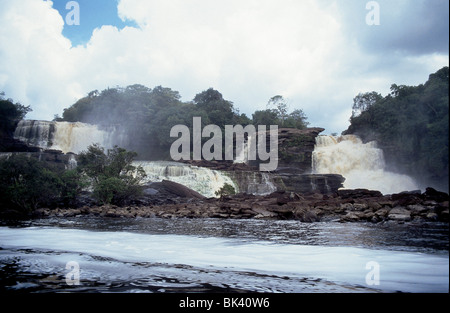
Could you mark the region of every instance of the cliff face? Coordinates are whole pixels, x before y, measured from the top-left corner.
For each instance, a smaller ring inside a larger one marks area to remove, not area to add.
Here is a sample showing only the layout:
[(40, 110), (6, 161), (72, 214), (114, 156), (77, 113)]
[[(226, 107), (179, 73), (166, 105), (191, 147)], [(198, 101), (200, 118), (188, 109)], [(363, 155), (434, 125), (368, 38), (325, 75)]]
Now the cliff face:
[(279, 129), (279, 159), (278, 172), (282, 171), (287, 168), (292, 172), (294, 171), (298, 173), (310, 173), (312, 170), (312, 154), (314, 150), (316, 142), (316, 137), (325, 130), (322, 128), (309, 128), (304, 130), (292, 129)]
[(14, 139), (13, 134), (5, 131), (0, 131), (0, 152), (38, 152), (42, 149), (31, 147), (22, 142), (18, 140)]
[[(278, 165), (277, 172), (288, 172), (301, 174), (310, 173), (312, 169), (312, 154), (314, 150), (316, 142), (315, 139), (325, 129), (321, 128), (308, 128), (303, 130), (288, 128), (280, 128), (278, 131)], [(254, 167), (259, 167), (260, 161), (251, 161), (250, 165)], [(266, 135), (266, 147), (270, 147), (270, 137)]]
[[(319, 175), (311, 174), (312, 170), (312, 154), (315, 148), (316, 138), (325, 129), (321, 128), (310, 128), (302, 130), (296, 129), (281, 128), (278, 132), (278, 168), (273, 172), (267, 173), (258, 171), (260, 163), (257, 161), (252, 161), (248, 164), (235, 163), (228, 161), (188, 161), (187, 163), (197, 166), (209, 168), (226, 172), (229, 177), (231, 177), (238, 187), (240, 193), (265, 195), (277, 191), (282, 191), (295, 192), (304, 194), (311, 193), (331, 194), (337, 192), (338, 189), (343, 187), (344, 177), (332, 174), (324, 175)], [(266, 147), (270, 147), (270, 137), (267, 136)]]
[(8, 158), (12, 155), (17, 154), (23, 154), (31, 158), (39, 159), (37, 160), (50, 164), (54, 168), (60, 170), (73, 169), (77, 166), (76, 155), (71, 153), (65, 154), (60, 151), (54, 150), (34, 151), (31, 146), (29, 151), (25, 150), (27, 146), (25, 144), (25, 149), (21, 151), (7, 152), (1, 154), (0, 157)]

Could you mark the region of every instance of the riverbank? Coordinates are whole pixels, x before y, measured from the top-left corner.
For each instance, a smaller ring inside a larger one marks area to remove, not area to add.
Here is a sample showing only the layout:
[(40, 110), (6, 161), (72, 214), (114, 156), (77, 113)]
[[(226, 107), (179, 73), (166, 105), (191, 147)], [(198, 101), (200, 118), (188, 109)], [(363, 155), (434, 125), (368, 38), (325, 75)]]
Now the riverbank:
[(388, 195), (383, 195), (379, 192), (362, 189), (352, 190), (341, 190), (332, 196), (317, 194), (303, 195), (286, 192), (276, 192), (266, 196), (259, 196), (243, 194), (224, 197), (220, 199), (212, 198), (197, 199), (187, 198), (174, 200), (154, 205), (129, 205), (120, 207), (111, 205), (97, 206), (85, 206), (73, 209), (49, 209), (43, 208), (35, 211), (33, 217), (37, 218), (48, 217), (67, 217), (88, 216), (122, 218), (199, 218), (244, 219), (295, 220), (308, 223), (332, 221), (347, 222), (366, 222), (377, 223), (391, 221), (399, 223), (412, 222), (449, 222), (449, 195), (439, 192), (429, 187), (424, 193), (416, 192), (410, 192)]

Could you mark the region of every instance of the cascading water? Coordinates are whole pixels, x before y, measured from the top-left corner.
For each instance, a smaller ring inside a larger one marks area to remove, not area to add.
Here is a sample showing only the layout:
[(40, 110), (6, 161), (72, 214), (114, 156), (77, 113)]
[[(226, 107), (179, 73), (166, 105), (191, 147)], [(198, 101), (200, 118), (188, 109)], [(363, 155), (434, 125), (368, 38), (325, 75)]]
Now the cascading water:
[(71, 152), (75, 153), (79, 153), (86, 149), (90, 145), (97, 143), (106, 149), (114, 148), (114, 145), (120, 145), (125, 142), (126, 138), (125, 134), (114, 127), (102, 129), (99, 126), (82, 123), (56, 122), (25, 120), (19, 122), (14, 135), (15, 139), (20, 140), (30, 145), (45, 149), (61, 150), (65, 153)]
[(362, 188), (378, 190), (384, 194), (389, 194), (398, 192), (415, 190), (420, 189), (417, 184), (411, 177), (386, 171), (385, 166), (383, 151), (377, 147), (376, 142), (371, 142), (364, 144), (359, 137), (352, 135), (346, 135), (341, 137), (327, 136), (318, 136), (316, 139), (316, 146), (313, 155), (313, 171), (318, 174), (339, 174), (345, 177), (344, 188), (351, 189)]
[(142, 166), (147, 175), (146, 180), (148, 182), (159, 182), (163, 180), (169, 180), (183, 185), (207, 197), (216, 197), (215, 192), (219, 190), (227, 183), (234, 187), (236, 192), (239, 192), (238, 188), (231, 178), (219, 171), (189, 165), (175, 162), (159, 161), (137, 161), (133, 163), (137, 166)]

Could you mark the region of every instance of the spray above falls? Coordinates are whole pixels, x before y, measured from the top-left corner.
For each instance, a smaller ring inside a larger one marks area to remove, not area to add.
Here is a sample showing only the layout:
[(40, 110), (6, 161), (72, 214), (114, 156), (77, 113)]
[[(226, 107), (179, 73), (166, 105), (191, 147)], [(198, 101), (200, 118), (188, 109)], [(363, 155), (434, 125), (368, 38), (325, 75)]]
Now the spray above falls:
[(346, 135), (341, 137), (327, 136), (318, 136), (316, 139), (316, 146), (313, 155), (313, 171), (317, 174), (339, 174), (345, 177), (344, 188), (349, 189), (365, 188), (366, 189), (377, 190), (385, 194), (389, 194), (420, 189), (415, 181), (409, 176), (386, 171), (383, 151), (377, 147), (376, 142), (371, 142), (364, 144), (359, 137), (352, 135)]

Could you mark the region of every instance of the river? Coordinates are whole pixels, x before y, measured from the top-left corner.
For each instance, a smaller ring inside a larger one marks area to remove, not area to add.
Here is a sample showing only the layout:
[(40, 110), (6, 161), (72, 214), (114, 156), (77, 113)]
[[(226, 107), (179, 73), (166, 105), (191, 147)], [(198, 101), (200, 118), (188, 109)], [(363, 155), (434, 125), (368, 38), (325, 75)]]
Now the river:
[(23, 222), (17, 225), (0, 227), (0, 291), (25, 293), (72, 292), (168, 293), (179, 292), (254, 292), (287, 293), (319, 292), (323, 293), (372, 292), (432, 292), (447, 293), (449, 289), (449, 224), (432, 223), (419, 225), (414, 223), (396, 224), (335, 223), (331, 222), (307, 224), (293, 221), (194, 219), (119, 219), (79, 217), (43, 219)]

